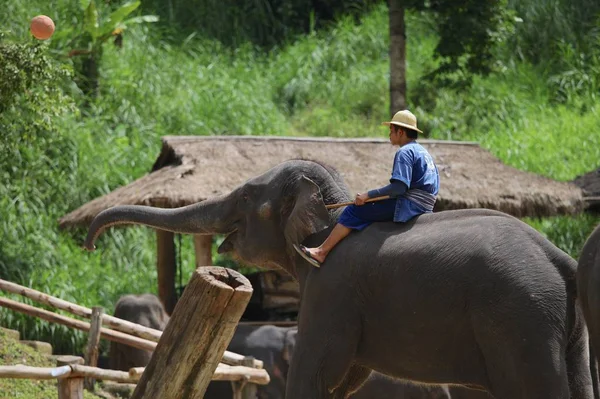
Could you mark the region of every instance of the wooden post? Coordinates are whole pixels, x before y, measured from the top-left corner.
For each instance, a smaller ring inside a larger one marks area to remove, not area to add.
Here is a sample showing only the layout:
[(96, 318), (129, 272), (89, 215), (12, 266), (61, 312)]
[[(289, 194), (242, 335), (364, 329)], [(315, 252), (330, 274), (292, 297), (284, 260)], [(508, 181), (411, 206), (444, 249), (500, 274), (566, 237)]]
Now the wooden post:
[(174, 233), (157, 229), (157, 266), (158, 288), (158, 295), (165, 308), (166, 311), (170, 316), (173, 311), (177, 300), (175, 288), (175, 283), (176, 269), (174, 237)]
[[(102, 322), (104, 311), (103, 307), (93, 307), (92, 311), (90, 327), (90, 331), (88, 335), (87, 349), (86, 350), (85, 365), (93, 367), (97, 367), (98, 353), (98, 346), (100, 338)], [(95, 380), (92, 378), (86, 378), (84, 384), (86, 389), (93, 391)]]
[(212, 243), (213, 235), (194, 235), (195, 261), (196, 267), (209, 266), (213, 265), (212, 258)]
[[(84, 383), (84, 377), (66, 377), (58, 380), (58, 399), (83, 399)], [(83, 364), (84, 360), (83, 358), (75, 356), (61, 356), (56, 359), (57, 366), (75, 365), (79, 365)]]
[(252, 294), (251, 284), (244, 276), (233, 270), (215, 266), (198, 268), (193, 274), (166, 327), (150, 360), (133, 394), (132, 399), (152, 398), (171, 399), (181, 399), (202, 398), (224, 352), (232, 337), (238, 322)]
[[(257, 395), (257, 385), (253, 384), (246, 380), (241, 393), (241, 399), (256, 399)], [(243, 365), (246, 366), (251, 367), (254, 361), (254, 357), (248, 356), (250, 357), (245, 357), (243, 361)]]

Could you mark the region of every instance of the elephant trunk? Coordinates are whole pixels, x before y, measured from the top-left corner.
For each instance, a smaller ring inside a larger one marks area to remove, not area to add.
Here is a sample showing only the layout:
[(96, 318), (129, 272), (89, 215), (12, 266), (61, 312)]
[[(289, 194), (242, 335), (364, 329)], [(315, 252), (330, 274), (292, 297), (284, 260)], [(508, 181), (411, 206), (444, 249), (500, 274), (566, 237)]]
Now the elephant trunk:
[(124, 224), (138, 224), (176, 233), (191, 234), (226, 234), (235, 230), (235, 222), (232, 217), (231, 201), (226, 201), (226, 197), (219, 197), (183, 207), (170, 209), (136, 205), (115, 206), (99, 213), (94, 219), (91, 224), (83, 247), (90, 251), (95, 250), (94, 241), (108, 227)]

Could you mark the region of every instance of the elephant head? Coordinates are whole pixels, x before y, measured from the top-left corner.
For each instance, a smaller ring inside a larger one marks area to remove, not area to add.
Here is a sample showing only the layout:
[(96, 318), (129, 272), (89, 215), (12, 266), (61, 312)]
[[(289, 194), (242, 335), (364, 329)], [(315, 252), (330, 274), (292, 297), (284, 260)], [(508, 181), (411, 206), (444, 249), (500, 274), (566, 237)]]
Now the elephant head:
[(202, 234), (226, 234), (226, 238), (219, 248), (219, 253), (230, 253), (246, 263), (268, 268), (280, 267), (295, 275), (293, 244), (302, 242), (307, 236), (322, 230), (335, 222), (336, 213), (327, 211), (325, 204), (347, 200), (349, 196), (348, 191), (338, 174), (330, 168), (317, 162), (302, 160), (290, 160), (277, 165), (261, 175), (247, 181), (228, 194), (179, 208), (166, 209), (144, 206), (117, 206), (99, 213), (91, 224), (84, 247), (93, 251), (95, 240), (106, 227), (121, 224), (140, 224), (177, 233)]

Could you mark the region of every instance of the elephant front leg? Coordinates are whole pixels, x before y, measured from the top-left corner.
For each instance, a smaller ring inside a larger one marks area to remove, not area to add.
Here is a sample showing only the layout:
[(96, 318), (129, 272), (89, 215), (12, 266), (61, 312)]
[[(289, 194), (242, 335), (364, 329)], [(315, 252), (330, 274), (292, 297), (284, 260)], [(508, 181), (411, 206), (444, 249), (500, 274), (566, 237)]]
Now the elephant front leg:
[[(286, 399), (322, 399), (345, 398), (345, 392), (341, 392), (353, 388), (356, 384), (360, 385), (368, 375), (369, 370), (363, 371), (357, 367), (352, 374), (348, 376), (349, 371), (354, 360), (360, 332), (346, 329), (339, 331), (312, 328), (309, 332), (300, 328), (298, 334), (297, 342), (289, 372), (286, 390)], [(353, 325), (344, 323), (340, 325)], [(342, 393), (344, 396), (337, 396)]]

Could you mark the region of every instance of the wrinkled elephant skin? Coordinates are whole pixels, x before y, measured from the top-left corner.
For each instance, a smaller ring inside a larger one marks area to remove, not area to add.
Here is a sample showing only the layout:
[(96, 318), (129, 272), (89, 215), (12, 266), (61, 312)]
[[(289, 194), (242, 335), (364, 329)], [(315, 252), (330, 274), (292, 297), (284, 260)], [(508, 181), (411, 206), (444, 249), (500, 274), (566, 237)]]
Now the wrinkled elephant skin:
[(580, 297), (581, 305), (587, 324), (592, 348), (595, 355), (591, 357), (590, 362), (593, 373), (594, 383), (595, 398), (600, 398), (598, 383), (598, 375), (596, 358), (600, 352), (600, 251), (600, 224), (592, 233), (584, 245), (579, 258), (577, 273), (577, 284)]
[(229, 251), (247, 264), (286, 270), (298, 279), (302, 298), (297, 343), (288, 376), (286, 399), (344, 398), (364, 382), (372, 370), (401, 379), (439, 384), (455, 384), (488, 390), (498, 399), (588, 399), (592, 397), (586, 330), (576, 302), (576, 262), (527, 224), (501, 212), (479, 209), (447, 211), (419, 216), (404, 224), (390, 222), (373, 224), (361, 232), (353, 232), (333, 249), (320, 269), (313, 268), (292, 249), (294, 244), (319, 245), (339, 218), (340, 210), (328, 211), (323, 205), (351, 200), (349, 191), (338, 173), (327, 166), (307, 160), (290, 160), (282, 163), (241, 185), (227, 195), (173, 210), (139, 206), (121, 206), (102, 211), (92, 222), (85, 246), (92, 250), (94, 240), (106, 226), (125, 223), (140, 224), (175, 232), (199, 234), (228, 234), (219, 252)]

